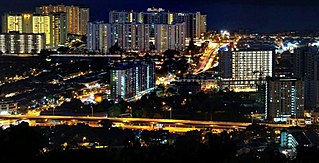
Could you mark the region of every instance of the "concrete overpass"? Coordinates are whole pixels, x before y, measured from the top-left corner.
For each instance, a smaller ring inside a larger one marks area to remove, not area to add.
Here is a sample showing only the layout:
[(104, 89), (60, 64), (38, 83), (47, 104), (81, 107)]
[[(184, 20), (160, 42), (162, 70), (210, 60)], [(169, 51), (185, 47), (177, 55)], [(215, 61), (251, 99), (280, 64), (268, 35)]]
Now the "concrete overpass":
[[(53, 126), (59, 124), (64, 124), (73, 125), (79, 123), (86, 123), (92, 126), (99, 126), (99, 122), (103, 120), (108, 120), (114, 124), (114, 126), (124, 128), (133, 129), (152, 130), (161, 129), (168, 130), (172, 132), (185, 132), (193, 130), (209, 129), (210, 130), (225, 130), (240, 129), (244, 129), (252, 123), (244, 122), (233, 122), (211, 121), (185, 120), (169, 119), (164, 119), (142, 118), (116, 118), (112, 117), (84, 116), (52, 116), (42, 115), (38, 116), (22, 115), (0, 115), (0, 119), (3, 121), (11, 120), (26, 120), (30, 121), (30, 124), (34, 126), (40, 125), (47, 126)], [(258, 124), (263, 125), (278, 129), (291, 127), (294, 125), (288, 124), (280, 124), (262, 123)]]

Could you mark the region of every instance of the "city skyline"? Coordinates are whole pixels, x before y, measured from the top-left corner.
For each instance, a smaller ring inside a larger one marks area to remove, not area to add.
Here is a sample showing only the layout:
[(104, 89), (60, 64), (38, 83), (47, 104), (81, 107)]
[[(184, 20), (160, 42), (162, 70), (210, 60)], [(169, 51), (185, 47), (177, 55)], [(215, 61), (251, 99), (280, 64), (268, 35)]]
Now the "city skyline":
[(126, 162), (248, 162), (316, 162), (319, 149), (319, 24), (316, 15), (316, 7), (319, 3), (308, 0), (270, 0), (266, 1), (244, 0), (124, 0), (117, 1), (90, 0), (2, 0), (0, 11), (2, 15), (0, 39), (0, 109), (0, 162)]
[(256, 32), (277, 32), (295, 30), (305, 31), (306, 30), (315, 30), (319, 28), (319, 24), (316, 20), (316, 7), (319, 3), (308, 0), (304, 1), (293, 0), (289, 1), (284, 0), (278, 1), (271, 0), (266, 2), (256, 2), (249, 0), (238, 1), (230, 0), (221, 1), (217, 0), (206, 2), (202, 0), (194, 2), (189, 0), (183, 1), (178, 0), (176, 1), (153, 1), (139, 0), (135, 1), (125, 0), (112, 2), (99, 0), (88, 1), (82, 0), (65, 2), (61, 0), (54, 0), (44, 1), (40, 0), (22, 1), (14, 0), (16, 1), (6, 1), (0, 9), (1, 13), (12, 11), (13, 12), (34, 11), (35, 7), (45, 4), (53, 4), (78, 5), (91, 8), (91, 21), (100, 20), (108, 21), (108, 12), (112, 10), (129, 10), (144, 11), (150, 7), (160, 7), (170, 11), (176, 12), (189, 11), (189, 12), (200, 11), (207, 15), (208, 29), (212, 30), (227, 29), (231, 30), (244, 29), (250, 29)]

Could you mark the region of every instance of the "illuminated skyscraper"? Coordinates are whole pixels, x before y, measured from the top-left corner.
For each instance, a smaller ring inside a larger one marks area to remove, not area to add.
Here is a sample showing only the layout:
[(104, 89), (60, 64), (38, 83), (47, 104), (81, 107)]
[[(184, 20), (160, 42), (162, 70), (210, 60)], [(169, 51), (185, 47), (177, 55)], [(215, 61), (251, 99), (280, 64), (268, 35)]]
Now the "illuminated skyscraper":
[(135, 23), (127, 24), (113, 23), (115, 24), (111, 24), (111, 45), (113, 45), (117, 42), (119, 46), (126, 51), (147, 51), (149, 50), (150, 30), (150, 26), (147, 24), (137, 24)]
[(32, 29), (32, 33), (44, 33), (46, 36), (46, 43), (48, 47), (52, 47), (53, 45), (53, 39), (52, 34), (53, 36), (52, 29), (52, 17), (48, 15), (33, 15), (32, 18), (32, 25), (33, 23)]
[(89, 21), (90, 16), (89, 12), (90, 14), (90, 12), (89, 8), (80, 8), (79, 23), (79, 34), (82, 35), (86, 35), (87, 33), (87, 28), (86, 28)]
[(185, 23), (178, 23), (180, 24), (175, 24), (171, 25), (167, 24), (156, 24), (155, 29), (155, 46), (158, 52), (164, 52), (164, 51), (169, 49), (174, 50), (183, 50), (185, 47), (185, 37), (186, 31), (185, 33), (186, 28)]
[(200, 15), (200, 33), (198, 34), (206, 33), (207, 31), (207, 15)]
[(33, 14), (29, 13), (15, 14), (9, 14), (7, 13), (3, 15), (2, 28), (2, 32), (4, 33), (8, 33), (14, 31), (21, 33), (44, 33), (46, 36), (46, 47), (49, 48), (56, 48), (60, 45), (64, 45), (66, 41), (67, 37), (67, 19), (66, 14), (62, 12), (63, 13), (55, 13), (47, 15)]
[(68, 29), (68, 33), (73, 34), (80, 34), (79, 27), (80, 29), (80, 8), (77, 6), (67, 6), (67, 19)]
[(110, 24), (107, 24), (103, 22), (89, 22), (87, 26), (87, 49), (90, 51), (97, 51), (103, 53), (107, 53), (109, 48), (111, 47), (111, 40), (110, 42), (111, 36), (111, 28)]
[(266, 97), (267, 101), (265, 104), (265, 114), (267, 119), (275, 121), (287, 121), (287, 118), (302, 118), (304, 115), (304, 99), (305, 101), (304, 94), (304, 82), (301, 80), (294, 79), (272, 78), (268, 78), (266, 85)]
[(318, 66), (319, 58), (319, 51), (317, 47), (301, 47), (294, 50), (293, 59), (293, 66), (294, 72), (293, 74), (295, 78), (299, 78), (305, 81), (305, 108), (308, 109), (314, 109), (318, 107), (319, 107), (319, 94), (318, 96), (319, 90), (319, 74), (318, 76), (319, 70), (319, 64)]
[(66, 12), (67, 10), (67, 9), (65, 5), (42, 5), (44, 6), (36, 7), (36, 12), (37, 14), (46, 15), (50, 15), (48, 14), (53, 13)]
[(126, 62), (120, 63), (113, 68), (110, 73), (111, 98), (117, 101), (123, 99), (121, 100), (126, 100), (130, 101), (135, 99), (135, 98), (140, 97), (145, 93), (152, 91), (155, 87), (155, 65), (153, 62), (141, 61), (136, 62)]
[[(258, 85), (262, 84), (265, 80), (267, 76), (272, 77), (273, 75), (273, 67), (275, 59), (274, 55), (275, 55), (273, 50), (267, 49), (263, 50), (263, 49), (258, 50), (252, 49), (245, 49), (241, 50), (232, 52), (231, 64), (232, 63), (231, 67), (232, 71), (231, 74), (231, 78), (224, 78), (222, 81), (222, 86), (223, 88), (227, 87), (232, 90), (239, 91), (256, 91)], [(226, 65), (225, 68), (224, 72), (229, 72), (229, 66)], [(226, 59), (230, 57), (222, 57), (221, 59), (225, 58)]]
[(140, 23), (144, 23), (143, 17), (143, 13), (142, 12), (126, 11), (114, 11), (114, 10), (109, 12), (109, 23)]
[(232, 52), (229, 50), (225, 51), (220, 51), (219, 55), (220, 57), (219, 64), (218, 69), (219, 67), (219, 73), (223, 79), (231, 79), (232, 77)]
[(65, 12), (67, 17), (67, 27), (68, 33), (78, 35), (85, 35), (86, 33), (86, 26), (89, 21), (89, 8), (80, 8), (79, 6), (75, 6), (55, 5), (43, 5), (45, 6), (37, 7), (36, 10), (38, 14), (48, 15), (54, 13), (56, 13)]
[(53, 37), (53, 45), (56, 49), (57, 48), (60, 46), (66, 45), (65, 44), (67, 40), (67, 20), (66, 13), (62, 12), (60, 13), (56, 13), (50, 14), (52, 21), (52, 36), (50, 37)]
[(150, 26), (150, 37), (154, 37), (155, 33), (155, 25), (158, 24), (168, 24), (185, 23), (186, 27), (185, 32), (185, 37), (189, 38), (193, 37), (194, 38), (199, 38), (201, 34), (202, 33), (206, 32), (206, 15), (202, 15), (200, 12), (192, 13), (185, 13), (183, 12), (179, 13), (167, 11), (161, 8), (149, 8), (146, 12), (122, 11), (111, 11), (109, 14), (109, 23), (140, 23), (149, 24)]
[(32, 33), (32, 22), (33, 24), (32, 19), (33, 14), (29, 13), (24, 13), (20, 14), (22, 15), (22, 33)]
[(2, 16), (2, 32), (5, 33), (6, 33), (14, 31), (21, 32), (22, 34), (22, 19), (23, 21), (22, 16), (21, 14), (9, 14), (7, 13)]

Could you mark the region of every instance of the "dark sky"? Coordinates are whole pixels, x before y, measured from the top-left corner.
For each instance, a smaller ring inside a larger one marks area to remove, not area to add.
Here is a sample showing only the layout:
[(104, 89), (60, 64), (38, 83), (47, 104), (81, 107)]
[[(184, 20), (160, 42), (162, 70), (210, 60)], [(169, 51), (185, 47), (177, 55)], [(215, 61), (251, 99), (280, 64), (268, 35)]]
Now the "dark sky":
[(66, 5), (73, 4), (88, 7), (91, 9), (91, 20), (108, 20), (108, 12), (111, 10), (132, 10), (143, 11), (150, 7), (161, 7), (171, 11), (200, 11), (207, 14), (208, 28), (211, 29), (226, 29), (235, 30), (241, 28), (248, 28), (258, 32), (272, 32), (294, 30), (319, 30), (319, 2), (316, 0), (1, 0), (0, 11), (1, 13), (9, 11), (17, 12), (26, 11), (34, 11), (36, 6), (43, 4), (58, 4), (62, 3)]

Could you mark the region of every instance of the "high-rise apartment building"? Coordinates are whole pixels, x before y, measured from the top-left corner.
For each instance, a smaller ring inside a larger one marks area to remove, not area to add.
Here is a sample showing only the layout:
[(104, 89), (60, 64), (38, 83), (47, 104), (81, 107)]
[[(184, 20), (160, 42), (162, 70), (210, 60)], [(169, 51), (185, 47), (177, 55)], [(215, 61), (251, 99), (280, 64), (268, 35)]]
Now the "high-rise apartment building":
[(319, 94), (318, 96), (319, 90), (318, 82), (319, 78), (318, 74), (319, 64), (318, 66), (319, 59), (318, 47), (301, 47), (294, 50), (293, 59), (293, 75), (295, 78), (299, 78), (303, 80), (305, 83), (305, 108), (308, 109), (314, 109), (319, 106)]
[(55, 13), (47, 15), (33, 14), (28, 13), (16, 14), (11, 14), (7, 13), (2, 16), (2, 32), (5, 33), (13, 32), (13, 31), (21, 33), (36, 33), (34, 34), (44, 33), (46, 36), (46, 48), (57, 48), (61, 45), (64, 45), (66, 41), (67, 37), (67, 19), (66, 14), (62, 12), (63, 13)]
[(198, 34), (201, 34), (207, 32), (207, 15), (200, 15), (200, 33)]
[(52, 26), (52, 35), (51, 35), (53, 43), (52, 42), (53, 47), (57, 48), (60, 46), (64, 46), (67, 40), (67, 18), (66, 13), (62, 12), (60, 13), (56, 13), (50, 14), (51, 16), (52, 22), (51, 20)]
[(109, 23), (139, 23), (150, 24), (150, 36), (154, 38), (155, 32), (155, 25), (158, 24), (168, 24), (185, 23), (186, 27), (185, 32), (185, 37), (189, 38), (193, 37), (194, 38), (199, 38), (201, 34), (202, 33), (206, 32), (206, 15), (202, 15), (200, 12), (192, 13), (186, 13), (166, 12), (164, 9), (160, 8), (159, 9), (155, 8), (149, 8), (146, 12), (122, 11), (111, 11), (109, 14)]
[(44, 6), (36, 7), (36, 12), (37, 14), (46, 15), (50, 15), (48, 14), (53, 13), (66, 12), (67, 10), (65, 5), (42, 5)]
[(23, 13), (21, 14), (22, 18), (22, 32), (20, 31), (18, 32), (23, 33), (32, 33), (33, 23), (33, 14), (29, 13)]
[(134, 98), (141, 97), (145, 93), (149, 92), (155, 88), (155, 64), (152, 62), (144, 61), (140, 61), (136, 62), (134, 61), (132, 62), (126, 62), (120, 63), (113, 68), (110, 73), (111, 98), (117, 101), (120, 100), (126, 100), (130, 101), (136, 99)]
[(2, 16), (2, 33), (12, 32), (13, 31), (17, 31), (22, 33), (22, 21), (23, 23), (22, 19), (22, 15), (20, 14), (9, 14), (7, 13)]
[(80, 29), (80, 8), (77, 6), (66, 6), (67, 14), (68, 33), (73, 34), (80, 34), (79, 27)]
[[(231, 74), (231, 78), (226, 78), (222, 80), (222, 86), (223, 88), (227, 87), (232, 90), (239, 91), (257, 91), (257, 85), (262, 84), (265, 80), (267, 76), (272, 77), (273, 75), (273, 67), (275, 59), (274, 55), (274, 51), (269, 49), (262, 49), (258, 50), (254, 49), (241, 49), (243, 50), (234, 51), (232, 54), (231, 63), (232, 63), (231, 67), (232, 71)], [(229, 66), (225, 66), (225, 70), (220, 70), (225, 72), (229, 72)], [(229, 60), (229, 56), (225, 58)], [(227, 62), (229, 61), (224, 61)]]
[(219, 66), (219, 73), (223, 79), (231, 79), (232, 77), (232, 51), (228, 50), (229, 51), (220, 51), (219, 55), (220, 57), (219, 64), (218, 68)]
[(32, 18), (32, 33), (44, 33), (46, 36), (46, 44), (51, 47), (52, 47), (53, 42), (52, 31), (52, 17), (48, 15), (33, 15)]
[(149, 49), (150, 35), (150, 26), (147, 24), (137, 24), (135, 23), (127, 24), (113, 23), (115, 24), (111, 24), (111, 45), (113, 45), (117, 42), (119, 46), (126, 51), (148, 51)]
[(38, 14), (47, 15), (54, 13), (56, 13), (65, 12), (67, 17), (67, 32), (71, 34), (80, 35), (85, 35), (86, 33), (86, 26), (89, 21), (89, 16), (90, 16), (89, 12), (89, 8), (82, 8), (78, 6), (74, 6), (56, 5), (45, 5), (36, 8), (36, 11)]
[(185, 23), (181, 23), (177, 24), (171, 24), (173, 25), (165, 24), (156, 24), (155, 29), (155, 48), (156, 48), (158, 52), (164, 52), (164, 51), (169, 49), (174, 50), (183, 50), (185, 47), (185, 40), (186, 40), (185, 36), (186, 32), (185, 33), (186, 29)]
[(265, 112), (266, 118), (270, 120), (277, 121), (285, 121), (289, 118), (302, 118), (304, 115), (304, 103), (305, 99), (304, 82), (301, 80), (294, 79), (276, 78), (268, 78), (266, 85), (266, 93)]
[(126, 11), (114, 11), (114, 10), (109, 12), (109, 23), (119, 23), (123, 24), (128, 23), (144, 23), (144, 17), (142, 12)]
[(87, 49), (90, 51), (94, 51), (103, 53), (107, 53), (109, 49), (112, 45), (111, 44), (111, 25), (103, 22), (89, 22), (87, 26)]
[(10, 33), (6, 33), (0, 34), (0, 50), (2, 53), (21, 54), (25, 54), (30, 53), (28, 54), (35, 53), (40, 53), (41, 49), (45, 49), (45, 43), (46, 39), (45, 38), (45, 34), (35, 34), (31, 33), (27, 34), (25, 33), (11, 32)]
[(88, 21), (89, 23), (90, 16), (90, 12), (89, 8), (80, 8), (79, 19), (79, 34), (82, 35), (86, 35), (87, 33), (87, 28), (86, 28)]

